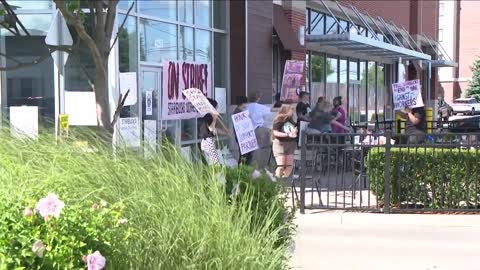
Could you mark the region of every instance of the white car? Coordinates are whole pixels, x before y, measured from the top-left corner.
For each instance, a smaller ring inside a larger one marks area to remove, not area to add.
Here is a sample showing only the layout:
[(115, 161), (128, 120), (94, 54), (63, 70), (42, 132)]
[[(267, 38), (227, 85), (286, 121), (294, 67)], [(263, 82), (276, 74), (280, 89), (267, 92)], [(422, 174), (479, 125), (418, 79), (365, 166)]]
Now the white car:
[(459, 113), (475, 115), (475, 114), (480, 112), (480, 103), (474, 98), (460, 98), (455, 100), (453, 104), (451, 106), (453, 110), (453, 114), (455, 114)]

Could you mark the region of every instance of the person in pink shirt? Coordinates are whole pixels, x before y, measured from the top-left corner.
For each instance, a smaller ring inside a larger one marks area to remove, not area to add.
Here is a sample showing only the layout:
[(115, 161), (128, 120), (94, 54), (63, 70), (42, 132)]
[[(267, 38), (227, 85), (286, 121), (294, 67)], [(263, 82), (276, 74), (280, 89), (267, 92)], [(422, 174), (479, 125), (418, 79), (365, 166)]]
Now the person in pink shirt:
[[(333, 103), (334, 107), (333, 112), (337, 112), (337, 116), (335, 120), (340, 123), (344, 126), (346, 126), (346, 122), (347, 116), (345, 109), (342, 106), (342, 98), (343, 97), (339, 96), (333, 99)], [(336, 125), (331, 125), (332, 131), (334, 133), (345, 133), (346, 131), (342, 128)]]

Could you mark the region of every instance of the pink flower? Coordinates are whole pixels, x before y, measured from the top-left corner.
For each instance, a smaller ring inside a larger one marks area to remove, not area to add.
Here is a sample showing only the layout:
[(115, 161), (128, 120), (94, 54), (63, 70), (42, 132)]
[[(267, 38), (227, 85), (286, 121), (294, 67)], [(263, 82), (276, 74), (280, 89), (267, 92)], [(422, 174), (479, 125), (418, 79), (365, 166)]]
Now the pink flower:
[(127, 223), (129, 221), (125, 218), (121, 218), (118, 222), (118, 224), (122, 225)]
[(86, 260), (87, 262), (87, 269), (90, 270), (100, 270), (104, 268), (106, 263), (106, 259), (103, 257), (99, 251), (96, 251), (92, 254), (88, 255)]
[(47, 197), (45, 198), (40, 199), (40, 200), (37, 204), (36, 209), (43, 218), (44, 216), (45, 220), (47, 220), (49, 216), (53, 216), (57, 218), (59, 218), (61, 212), (65, 205), (63, 201), (59, 200), (58, 196), (57, 195), (53, 193), (49, 193)]
[(33, 212), (30, 208), (26, 207), (24, 211), (24, 216), (27, 217), (31, 217), (33, 214)]
[(37, 240), (32, 246), (32, 251), (37, 257), (42, 258), (45, 250), (46, 248), (42, 241), (41, 240)]
[(266, 174), (267, 174), (272, 182), (276, 182), (276, 178), (271, 172), (266, 169), (265, 170)]
[(255, 170), (252, 174), (252, 178), (255, 179), (259, 179), (257, 178), (261, 177), (261, 173), (257, 170)]
[(99, 207), (98, 206), (95, 202), (92, 206), (92, 210), (95, 210)]

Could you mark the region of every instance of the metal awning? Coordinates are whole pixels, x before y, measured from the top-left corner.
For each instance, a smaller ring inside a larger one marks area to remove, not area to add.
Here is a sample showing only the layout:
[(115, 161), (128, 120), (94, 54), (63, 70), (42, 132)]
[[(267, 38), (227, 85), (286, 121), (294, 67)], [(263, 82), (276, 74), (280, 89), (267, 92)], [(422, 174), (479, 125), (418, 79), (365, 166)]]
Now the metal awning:
[(453, 61), (443, 60), (432, 60), (430, 61), (431, 67), (458, 67), (458, 63)]
[(433, 52), (432, 54), (434, 59), (429, 61), (432, 68), (433, 67), (439, 68), (442, 67), (458, 67), (458, 63), (453, 60), (449, 55), (440, 42), (423, 34), (421, 35), (415, 35), (415, 36), (419, 41), (421, 43), (429, 45)]
[(395, 63), (400, 57), (403, 60), (431, 60), (431, 56), (427, 54), (391, 44), (368, 37), (363, 36), (353, 33), (344, 33), (340, 34), (314, 35), (306, 35), (306, 46), (308, 50), (338, 55), (348, 57), (358, 58), (364, 60), (369, 60), (384, 63)]

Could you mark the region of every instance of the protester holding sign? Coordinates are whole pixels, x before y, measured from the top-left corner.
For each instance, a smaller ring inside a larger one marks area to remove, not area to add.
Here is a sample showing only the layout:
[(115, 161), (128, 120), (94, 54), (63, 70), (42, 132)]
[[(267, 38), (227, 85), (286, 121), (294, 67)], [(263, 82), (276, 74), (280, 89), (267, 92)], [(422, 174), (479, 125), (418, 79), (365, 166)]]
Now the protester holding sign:
[[(233, 112), (234, 115), (242, 112), (246, 111), (246, 107), (248, 103), (248, 101), (247, 97), (243, 96), (239, 96), (236, 100), (236, 104), (237, 106)], [(240, 151), (239, 157), (238, 164), (250, 165), (252, 160), (252, 152), (248, 152), (248, 153), (242, 155)], [(239, 143), (237, 136), (234, 137), (236, 141), (238, 145)], [(241, 148), (239, 144), (239, 149)]]
[(425, 138), (426, 125), (425, 118), (426, 116), (421, 91), (420, 80), (412, 80), (392, 84), (394, 107), (396, 111), (403, 110), (399, 112), (401, 117), (406, 119), (406, 123), (405, 134), (408, 135), (408, 143), (415, 144), (424, 142)]
[[(218, 114), (207, 113), (201, 120), (201, 123), (199, 127), (199, 135), (202, 139), (201, 144), (201, 149), (203, 152), (207, 162), (210, 165), (216, 165), (220, 164), (220, 160), (218, 152), (216, 147), (214, 138), (217, 134), (217, 128), (216, 126), (218, 118)], [(219, 105), (215, 100), (209, 98), (208, 100), (214, 109)], [(218, 131), (220, 133), (229, 134), (230, 131), (219, 128)]]
[(278, 114), (273, 121), (273, 126), (272, 135), (273, 143), (272, 150), (277, 163), (276, 176), (280, 178), (287, 177), (291, 174), (293, 169), (294, 153), (297, 144), (296, 140), (298, 131), (293, 120), (294, 110), (291, 104), (283, 104)]
[(406, 118), (405, 134), (408, 135), (408, 143), (412, 144), (416, 144), (423, 143), (425, 139), (426, 123), (425, 119), (426, 115), (424, 107), (415, 108), (411, 109), (407, 107), (404, 112), (400, 112), (402, 118)]

